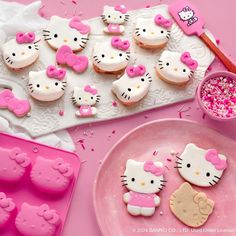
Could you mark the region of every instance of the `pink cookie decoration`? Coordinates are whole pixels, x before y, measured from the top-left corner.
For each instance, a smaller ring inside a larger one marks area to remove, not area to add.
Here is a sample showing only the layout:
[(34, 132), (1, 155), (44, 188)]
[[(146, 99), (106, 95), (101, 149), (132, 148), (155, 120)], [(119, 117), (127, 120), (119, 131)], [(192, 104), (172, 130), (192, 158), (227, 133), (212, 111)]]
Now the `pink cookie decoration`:
[(121, 12), (122, 14), (126, 14), (128, 10), (127, 9), (125, 5), (116, 5), (114, 8), (115, 10)]
[(227, 168), (227, 164), (226, 160), (221, 159), (218, 154), (217, 150), (213, 149), (209, 149), (206, 154), (205, 157), (205, 159), (214, 165), (216, 170), (225, 170)]
[(137, 66), (129, 66), (126, 68), (126, 72), (130, 78), (141, 76), (143, 76), (145, 74), (146, 70), (145, 66), (143, 65), (139, 65)]
[(83, 23), (78, 16), (75, 16), (70, 20), (69, 25), (72, 29), (73, 28), (77, 30), (82, 34), (88, 34), (90, 31), (90, 26)]
[(35, 38), (35, 33), (33, 32), (24, 33), (22, 32), (18, 32), (16, 35), (16, 40), (18, 44), (30, 43), (34, 42)]
[(108, 31), (111, 33), (121, 33), (121, 28), (119, 24), (115, 24), (111, 23), (108, 25)]
[(66, 70), (61, 68), (59, 68), (59, 69), (52, 65), (50, 65), (49, 67), (48, 65), (46, 72), (48, 77), (51, 78), (59, 80), (63, 80), (65, 78), (66, 74)]
[(188, 52), (184, 52), (181, 57), (180, 59), (182, 63), (183, 63), (189, 67), (192, 71), (195, 71), (196, 70), (198, 66), (198, 62), (196, 60), (192, 59), (190, 53)]
[(146, 161), (144, 164), (144, 170), (145, 172), (149, 172), (156, 176), (160, 176), (164, 174), (164, 168), (159, 166), (156, 166), (153, 161)]
[(93, 87), (89, 85), (87, 85), (84, 87), (84, 91), (87, 92), (91, 93), (92, 95), (96, 95), (97, 93), (97, 89), (96, 89)]
[(68, 46), (64, 45), (65, 46), (60, 47), (57, 52), (56, 55), (56, 60), (58, 64), (66, 65), (73, 69), (75, 72), (80, 73), (84, 72), (87, 69), (88, 65), (88, 59), (87, 57), (83, 55), (79, 55), (79, 56), (73, 53), (72, 49)]
[(154, 19), (156, 24), (162, 27), (166, 28), (170, 28), (172, 26), (173, 22), (172, 20), (168, 19), (167, 19), (160, 14), (159, 14), (157, 15), (156, 15)]
[(114, 36), (113, 38), (112, 36), (111, 45), (115, 48), (123, 51), (127, 51), (129, 49), (130, 45), (129, 41), (127, 40), (121, 40), (120, 37), (116, 36)]
[(12, 149), (6, 149), (0, 148), (0, 156), (1, 160), (0, 171), (0, 179), (1, 181), (12, 182), (16, 182), (20, 180), (24, 175), (27, 167), (31, 166), (31, 162), (29, 158), (26, 153), (23, 153), (20, 148), (16, 147)]
[(63, 158), (58, 158), (54, 160), (47, 159), (40, 156), (38, 156), (31, 172), (31, 180), (34, 185), (41, 190), (46, 192), (53, 193), (59, 193), (63, 192), (68, 188), (70, 183), (74, 177), (74, 171), (72, 167), (69, 163), (64, 162)]
[(19, 212), (16, 218), (15, 223), (17, 230), (24, 236), (51, 236), (55, 235), (57, 228), (60, 224), (61, 220), (60, 221), (60, 217), (55, 210), (49, 208), (48, 204), (44, 204), (40, 206), (33, 206), (27, 203), (23, 203)]

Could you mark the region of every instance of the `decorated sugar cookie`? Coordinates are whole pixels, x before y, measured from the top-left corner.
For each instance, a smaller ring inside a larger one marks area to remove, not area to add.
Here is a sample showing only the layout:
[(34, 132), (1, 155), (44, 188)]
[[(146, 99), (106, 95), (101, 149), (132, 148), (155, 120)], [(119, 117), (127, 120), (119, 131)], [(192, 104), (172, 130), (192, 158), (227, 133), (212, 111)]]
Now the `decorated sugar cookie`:
[(171, 84), (182, 85), (186, 84), (193, 76), (194, 73), (198, 66), (198, 62), (192, 58), (189, 52), (180, 53), (176, 52), (172, 52), (167, 50), (165, 50), (162, 54), (156, 66), (156, 70), (159, 78)]
[(82, 88), (76, 87), (75, 86), (74, 91), (72, 97), (72, 103), (76, 106), (80, 108), (78, 109), (80, 110), (76, 111), (76, 116), (81, 117), (88, 117), (93, 116), (97, 114), (97, 109), (93, 106), (95, 105), (99, 102), (100, 98), (100, 95), (98, 95), (98, 92), (96, 88), (92, 86), (88, 85), (87, 85)]
[(105, 5), (104, 8), (102, 16), (101, 14), (102, 20), (108, 25), (104, 28), (104, 32), (110, 34), (121, 34), (124, 32), (125, 28), (123, 25), (129, 18), (129, 16), (127, 12), (127, 8), (123, 5), (118, 5), (114, 7), (109, 6)]
[(16, 70), (25, 68), (31, 65), (38, 59), (39, 55), (39, 45), (40, 39), (36, 38), (35, 33), (33, 32), (18, 32), (15, 38), (9, 41), (2, 45), (2, 53), (4, 61), (8, 68)]
[(160, 48), (164, 47), (167, 43), (170, 37), (171, 32), (171, 28), (173, 23), (171, 19), (167, 19), (163, 16), (161, 14), (157, 14), (154, 18), (138, 18), (136, 24), (135, 32), (134, 34), (134, 38), (136, 42), (140, 47), (147, 48)]
[(143, 216), (150, 216), (154, 214), (156, 207), (160, 205), (160, 199), (155, 193), (160, 191), (165, 187), (164, 172), (163, 164), (160, 162), (147, 161), (145, 162), (139, 162), (129, 159), (126, 164), (126, 169), (123, 176), (120, 176), (124, 179), (122, 180), (123, 184), (129, 191), (123, 195), (123, 200), (127, 205), (127, 210), (131, 215), (136, 216), (142, 215)]
[(73, 51), (79, 51), (83, 50), (86, 46), (89, 39), (90, 27), (87, 23), (81, 21), (79, 17), (76, 16), (70, 19), (62, 18), (58, 16), (52, 16), (48, 25), (47, 29), (43, 30), (45, 41), (54, 49), (56, 50), (62, 46), (65, 45), (69, 46)]
[(21, 207), (20, 211), (17, 215), (15, 222), (16, 227), (20, 234), (24, 236), (54, 236), (61, 222), (60, 217), (56, 211), (56, 210), (50, 208), (47, 204), (43, 204), (39, 206), (34, 206), (24, 202)]
[(93, 50), (93, 58), (92, 58), (95, 71), (99, 72), (100, 73), (106, 73), (117, 74), (122, 73), (127, 66), (130, 58), (130, 54), (129, 50), (130, 44), (128, 40), (124, 40), (118, 37), (119, 36), (115, 36), (113, 37), (112, 37), (111, 41), (99, 43), (96, 43)]
[(185, 182), (173, 193), (172, 194), (170, 198), (170, 208), (172, 212), (176, 217), (178, 219), (183, 223), (191, 227), (199, 227), (206, 223), (208, 219), (208, 217), (212, 214), (214, 207), (214, 202), (206, 196), (206, 194), (202, 192), (198, 192), (192, 188), (190, 184), (186, 182)]
[(150, 85), (152, 81), (150, 74), (147, 72), (145, 66), (141, 65), (137, 65), (135, 66), (128, 66), (124, 75), (119, 79), (113, 82), (112, 90), (117, 97), (123, 104), (128, 105), (132, 105), (132, 104), (137, 102), (144, 98), (144, 97), (148, 92)]
[(64, 95), (67, 84), (66, 77), (66, 71), (65, 69), (57, 68), (56, 67), (51, 65), (52, 66), (48, 66), (46, 70), (38, 71), (39, 72), (33, 71), (29, 72), (29, 76), (28, 89), (30, 94), (34, 99), (47, 102), (50, 101), (54, 101), (60, 98)]
[(225, 155), (219, 154), (217, 150), (211, 149), (206, 150), (198, 147), (194, 144), (190, 143), (191, 144), (187, 144), (183, 152), (178, 159), (177, 163), (177, 167), (181, 176), (187, 181), (198, 186), (205, 187), (209, 187), (214, 185), (218, 183), (222, 176), (224, 171), (227, 167), (227, 159)]

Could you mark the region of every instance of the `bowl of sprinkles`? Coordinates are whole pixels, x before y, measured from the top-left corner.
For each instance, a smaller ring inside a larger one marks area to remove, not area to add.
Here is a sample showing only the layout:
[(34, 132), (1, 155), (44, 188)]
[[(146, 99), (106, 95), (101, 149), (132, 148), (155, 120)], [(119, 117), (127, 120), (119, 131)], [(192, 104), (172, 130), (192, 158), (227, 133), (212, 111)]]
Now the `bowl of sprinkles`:
[(236, 119), (236, 74), (224, 71), (219, 72), (213, 73), (204, 78), (202, 82), (199, 85), (197, 92), (198, 101), (201, 107), (206, 114), (213, 119), (222, 121)]

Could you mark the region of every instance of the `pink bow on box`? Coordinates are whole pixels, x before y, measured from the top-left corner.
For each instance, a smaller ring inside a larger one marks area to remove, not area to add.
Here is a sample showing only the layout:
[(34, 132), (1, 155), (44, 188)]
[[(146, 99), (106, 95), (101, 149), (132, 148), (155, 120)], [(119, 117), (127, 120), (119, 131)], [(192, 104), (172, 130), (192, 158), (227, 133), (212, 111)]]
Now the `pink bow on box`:
[(76, 16), (74, 17), (70, 20), (69, 25), (70, 27), (75, 29), (79, 31), (82, 34), (88, 34), (90, 31), (90, 26), (88, 25), (86, 25), (81, 21), (79, 17)]
[(112, 36), (111, 45), (115, 48), (123, 51), (127, 51), (129, 49), (130, 45), (129, 41), (127, 40), (121, 40), (118, 36), (114, 36), (113, 38)]
[(18, 32), (16, 35), (16, 40), (18, 44), (30, 43), (34, 42), (35, 38), (35, 33), (33, 32), (24, 33), (22, 32)]
[(189, 67), (189, 69), (190, 69), (194, 71), (196, 70), (198, 66), (198, 62), (196, 60), (192, 59), (190, 53), (188, 52), (184, 52), (181, 56), (180, 60), (182, 60), (180, 61)]
[(66, 74), (66, 70), (64, 69), (59, 68), (61, 69), (59, 69), (52, 65), (51, 65), (47, 67), (46, 73), (49, 78), (57, 79), (58, 80), (62, 80), (64, 79)]
[(143, 76), (145, 74), (146, 70), (145, 66), (143, 65), (139, 65), (137, 66), (128, 66), (126, 69), (126, 73), (127, 73), (129, 77), (134, 78), (132, 77)]
[(156, 176), (160, 176), (163, 175), (164, 171), (164, 168), (160, 167), (155, 165), (153, 161), (146, 161), (144, 164), (144, 171), (149, 172)]
[(54, 162), (53, 168), (56, 170), (57, 170), (64, 176), (70, 178), (72, 177), (74, 173), (73, 169), (69, 163), (65, 163), (63, 159), (61, 158), (57, 158)]
[(11, 198), (7, 198), (5, 194), (6, 193), (0, 192), (0, 207), (6, 211), (9, 212), (13, 211), (15, 209), (15, 205)]
[(28, 157), (26, 153), (22, 153), (21, 149), (19, 148), (13, 148), (10, 152), (9, 156), (11, 160), (13, 160), (22, 167), (24, 168), (28, 167), (31, 163), (31, 161), (29, 157)]
[(205, 159), (211, 163), (215, 166), (215, 169), (219, 170), (223, 170), (227, 168), (227, 164), (226, 160), (220, 159), (219, 155), (218, 154), (217, 150), (213, 149), (209, 149), (206, 154), (205, 157)]
[(76, 53), (75, 55), (69, 46), (63, 45), (65, 46), (60, 47), (57, 52), (56, 55), (56, 59), (57, 63), (61, 64), (65, 64), (72, 68), (75, 72), (80, 73), (84, 72), (87, 69), (88, 65), (88, 58), (85, 56), (81, 55), (77, 56)]
[(89, 85), (87, 85), (84, 87), (84, 91), (87, 92), (91, 93), (92, 95), (96, 95), (97, 94), (97, 90)]
[(116, 5), (114, 8), (115, 10), (121, 12), (123, 14), (127, 13), (128, 10), (127, 9), (125, 5)]
[(26, 115), (30, 110), (30, 104), (28, 100), (23, 100), (15, 98), (15, 97), (11, 90), (7, 89), (4, 89), (0, 94), (0, 108), (7, 109), (15, 114), (15, 115), (20, 117)]
[(51, 210), (47, 204), (44, 204), (40, 206), (37, 213), (40, 217), (43, 217), (45, 221), (46, 221), (50, 224), (55, 225), (59, 225), (60, 223), (60, 218), (58, 214), (57, 214), (55, 210)]
[(159, 14), (157, 15), (156, 15), (154, 20), (156, 24), (160, 26), (165, 28), (169, 28), (171, 27), (173, 23), (172, 20), (168, 19), (167, 19), (160, 14)]

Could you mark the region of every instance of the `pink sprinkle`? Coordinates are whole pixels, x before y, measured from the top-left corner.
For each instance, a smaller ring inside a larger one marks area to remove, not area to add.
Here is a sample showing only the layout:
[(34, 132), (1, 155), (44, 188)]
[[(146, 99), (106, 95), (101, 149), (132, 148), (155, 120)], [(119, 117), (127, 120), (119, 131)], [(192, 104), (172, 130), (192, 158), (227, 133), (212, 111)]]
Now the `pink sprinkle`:
[(153, 153), (153, 156), (157, 156), (158, 152), (156, 149)]
[(218, 45), (220, 44), (220, 39), (216, 39), (217, 46)]
[(166, 158), (167, 161), (171, 162), (172, 160), (172, 158), (168, 156)]
[(64, 116), (64, 111), (62, 110), (60, 110), (59, 113), (60, 116)]
[(72, 3), (76, 5), (77, 5), (77, 1), (73, 0), (72, 1)]
[(212, 67), (210, 65), (207, 70), (210, 71), (212, 70)]
[(113, 129), (112, 134), (115, 134), (117, 132), (114, 130)]
[(169, 171), (169, 167), (165, 165), (165, 166)]
[(117, 107), (117, 105), (118, 105), (116, 101), (113, 101), (112, 104), (113, 107)]
[(143, 117), (146, 119), (148, 119), (148, 116), (146, 115)]
[(146, 5), (146, 8), (150, 8), (150, 5)]
[(160, 211), (160, 215), (163, 215), (163, 211)]
[(92, 148), (91, 151), (94, 152), (94, 148)]

